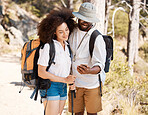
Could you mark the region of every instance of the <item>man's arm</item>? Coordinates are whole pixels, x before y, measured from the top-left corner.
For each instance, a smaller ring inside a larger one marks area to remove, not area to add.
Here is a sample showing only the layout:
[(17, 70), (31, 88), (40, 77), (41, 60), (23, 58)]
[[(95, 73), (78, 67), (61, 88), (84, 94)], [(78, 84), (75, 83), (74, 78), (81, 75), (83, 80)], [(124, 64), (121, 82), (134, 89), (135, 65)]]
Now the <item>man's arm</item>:
[(92, 57), (91, 61), (93, 65), (92, 67), (88, 67), (86, 64), (82, 64), (78, 66), (77, 67), (77, 71), (81, 74), (97, 74), (102, 70), (104, 70), (106, 58), (106, 46), (103, 38), (100, 34), (96, 39), (94, 46), (93, 54)]
[(93, 65), (93, 67), (98, 66), (99, 66), (101, 70), (104, 70), (106, 58), (106, 45), (104, 40), (102, 36), (100, 35), (98, 35), (95, 42), (94, 47), (93, 53), (91, 61)]

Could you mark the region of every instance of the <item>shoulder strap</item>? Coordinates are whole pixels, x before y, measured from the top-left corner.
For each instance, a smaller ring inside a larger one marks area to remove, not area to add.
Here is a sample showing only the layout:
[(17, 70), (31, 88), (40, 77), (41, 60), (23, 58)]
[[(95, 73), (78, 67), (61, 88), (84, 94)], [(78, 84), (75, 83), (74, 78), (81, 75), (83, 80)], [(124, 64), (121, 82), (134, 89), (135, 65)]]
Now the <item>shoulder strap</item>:
[(27, 46), (26, 51), (26, 58), (28, 58), (31, 52), (30, 53), (32, 41), (32, 39), (29, 43), (28, 41), (26, 48)]
[(92, 58), (92, 53), (94, 48), (94, 44), (96, 39), (98, 35), (103, 35), (97, 30), (93, 31), (93, 33), (91, 35), (89, 43), (89, 49), (90, 55)]
[(55, 54), (55, 46), (53, 40), (49, 43), (50, 49), (49, 54), (49, 58), (50, 57), (48, 65), (46, 69), (46, 71), (49, 69), (52, 63), (56, 63), (54, 62)]
[(71, 60), (72, 58), (72, 53), (69, 43), (67, 46), (69, 50), (70, 56)]
[(26, 61), (27, 59), (30, 55), (32, 51), (31, 52), (31, 48), (32, 40), (30, 42), (26, 42), (23, 47), (24, 49), (25, 45), (27, 47), (26, 50), (26, 55), (25, 53), (26, 57), (25, 55), (24, 66), (24, 70), (27, 70), (27, 62)]

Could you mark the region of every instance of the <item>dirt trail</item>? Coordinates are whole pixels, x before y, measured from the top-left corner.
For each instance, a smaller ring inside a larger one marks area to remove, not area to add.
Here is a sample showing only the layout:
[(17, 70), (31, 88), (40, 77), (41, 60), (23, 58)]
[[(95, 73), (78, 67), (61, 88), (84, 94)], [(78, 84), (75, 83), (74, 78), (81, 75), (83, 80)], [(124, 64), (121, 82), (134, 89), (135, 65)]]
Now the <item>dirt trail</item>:
[(40, 96), (37, 102), (32, 99), (30, 99), (30, 95), (32, 94), (32, 89), (31, 91), (28, 87), (24, 87), (22, 93), (19, 93), (21, 82), (20, 62), (20, 53), (14, 53), (12, 54), (4, 54), (0, 56), (0, 114), (3, 115), (43, 115), (43, 105), (39, 102)]
[[(20, 56), (20, 52), (15, 52), (17, 53), (5, 54), (0, 55), (0, 115), (42, 115), (44, 114), (44, 110), (43, 106), (40, 102), (40, 96), (39, 96), (37, 101), (35, 101), (32, 99), (30, 99), (31, 93), (32, 95), (33, 90), (31, 90), (27, 87), (24, 87), (24, 88), (21, 93), (19, 93), (21, 84), (21, 71)], [(110, 105), (108, 102), (106, 106), (103, 98), (103, 111), (98, 114), (101, 115), (110, 115), (105, 113), (110, 113), (109, 112)], [(72, 115), (68, 112), (67, 111), (67, 107), (65, 106), (64, 110), (62, 115)], [(108, 112), (107, 111), (108, 109)]]

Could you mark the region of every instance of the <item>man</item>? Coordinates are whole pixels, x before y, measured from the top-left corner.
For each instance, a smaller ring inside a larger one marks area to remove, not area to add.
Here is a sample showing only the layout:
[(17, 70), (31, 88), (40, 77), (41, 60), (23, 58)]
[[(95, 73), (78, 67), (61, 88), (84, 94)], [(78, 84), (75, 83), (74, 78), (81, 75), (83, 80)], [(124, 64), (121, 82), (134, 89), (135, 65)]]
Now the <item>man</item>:
[[(101, 99), (100, 92), (99, 88), (100, 86), (98, 78), (98, 74), (100, 74), (103, 83), (105, 79), (105, 74), (104, 70), (106, 57), (105, 43), (102, 36), (100, 35), (97, 36), (94, 46), (93, 54), (91, 58), (89, 51), (89, 43), (90, 37), (92, 33), (95, 29), (94, 24), (99, 21), (96, 16), (96, 12), (95, 5), (94, 7), (92, 3), (84, 2), (80, 7), (78, 12), (73, 12), (73, 15), (78, 18), (78, 26), (71, 35), (69, 39), (69, 43), (72, 51), (73, 56), (72, 69), (73, 75), (77, 76), (76, 77), (75, 85), (76, 87), (76, 98), (73, 99), (73, 108), (74, 106), (73, 110), (75, 114), (76, 115), (83, 115), (86, 107), (87, 115), (97, 115), (97, 112), (101, 111), (102, 109)], [(72, 109), (71, 106), (71, 95), (69, 91), (69, 109), (70, 113)]]

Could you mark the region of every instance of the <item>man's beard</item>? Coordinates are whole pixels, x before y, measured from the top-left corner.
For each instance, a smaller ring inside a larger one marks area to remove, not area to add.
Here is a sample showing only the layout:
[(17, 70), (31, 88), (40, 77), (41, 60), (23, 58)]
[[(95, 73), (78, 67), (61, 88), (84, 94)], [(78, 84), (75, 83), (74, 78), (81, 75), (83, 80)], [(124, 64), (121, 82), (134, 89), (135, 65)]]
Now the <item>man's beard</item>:
[(81, 31), (88, 31), (88, 29), (92, 26), (91, 22), (90, 24), (87, 23), (87, 28), (86, 26), (84, 29), (83, 24), (85, 23), (86, 23), (87, 22), (82, 23), (81, 24), (79, 23), (78, 22), (78, 26)]

